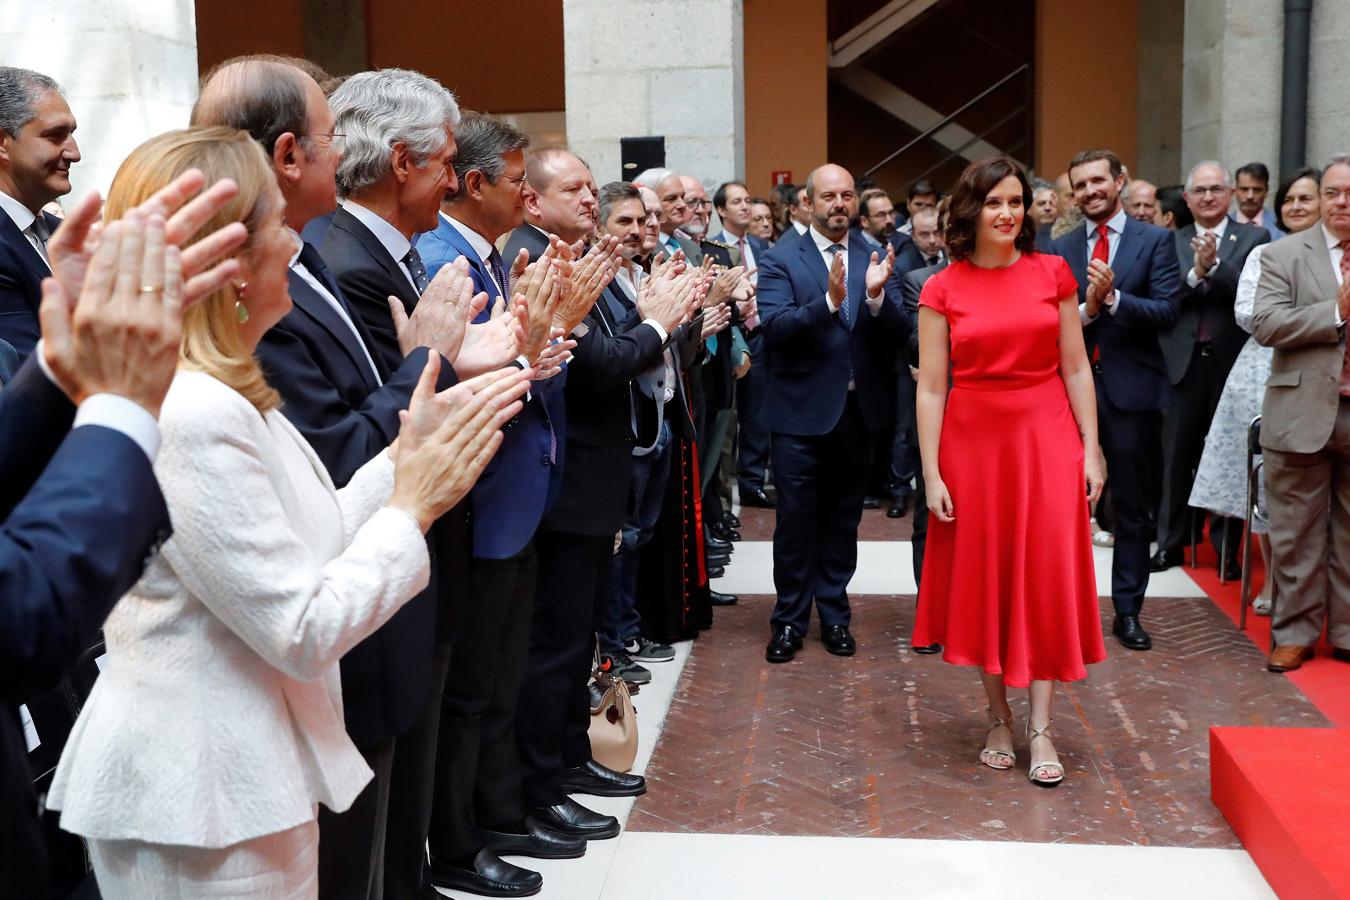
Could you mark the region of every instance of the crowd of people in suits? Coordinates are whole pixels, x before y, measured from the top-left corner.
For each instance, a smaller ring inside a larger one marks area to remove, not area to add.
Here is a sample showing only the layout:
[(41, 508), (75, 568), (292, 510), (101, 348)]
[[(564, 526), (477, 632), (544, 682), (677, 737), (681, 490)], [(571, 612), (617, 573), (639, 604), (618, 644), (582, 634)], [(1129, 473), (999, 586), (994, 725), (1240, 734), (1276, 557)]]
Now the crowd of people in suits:
[[(435, 79), (397, 68), (332, 78), (307, 60), (258, 54), (221, 63), (204, 77), (188, 128), (149, 138), (123, 162), (108, 193), (59, 209), (79, 153), (75, 116), (51, 77), (0, 67), (0, 456), (5, 465), (0, 545), (1, 863), (22, 896), (56, 896), (84, 877), (86, 848), (103, 897), (252, 896), (424, 897), (437, 888), (506, 897), (538, 893), (543, 876), (502, 857), (574, 858), (621, 827), (574, 796), (638, 796), (646, 780), (597, 763), (588, 739), (596, 670), (639, 687), (736, 597), (714, 590), (740, 538), (736, 505), (776, 509), (768, 662), (787, 663), (804, 649), (814, 607), (828, 653), (856, 653), (848, 594), (864, 509), (913, 518), (920, 613), (911, 649), (982, 669), (992, 723), (980, 761), (1003, 770), (1015, 760), (1006, 687), (1030, 688), (1030, 779), (1049, 786), (1064, 778), (1049, 738), (1052, 687), (1103, 657), (1090, 558), (1089, 503), (1113, 545), (1114, 635), (1128, 649), (1152, 646), (1139, 618), (1149, 574), (1178, 564), (1199, 508), (1227, 577), (1240, 559), (1249, 421), (1260, 411), (1268, 582), (1257, 609), (1274, 615), (1273, 671), (1299, 667), (1326, 627), (1338, 658), (1350, 650), (1350, 372), (1343, 324), (1350, 311), (1350, 156), (1288, 175), (1266, 209), (1266, 167), (1197, 163), (1177, 192), (1132, 179), (1111, 151), (1083, 151), (1054, 183), (1034, 182), (1010, 159), (973, 162), (948, 195), (921, 178), (901, 200), (829, 163), (762, 199), (737, 180), (715, 187), (665, 167), (604, 184), (581, 158), (459, 104)], [(1013, 539), (1034, 499), (1063, 514), (1037, 540)]]

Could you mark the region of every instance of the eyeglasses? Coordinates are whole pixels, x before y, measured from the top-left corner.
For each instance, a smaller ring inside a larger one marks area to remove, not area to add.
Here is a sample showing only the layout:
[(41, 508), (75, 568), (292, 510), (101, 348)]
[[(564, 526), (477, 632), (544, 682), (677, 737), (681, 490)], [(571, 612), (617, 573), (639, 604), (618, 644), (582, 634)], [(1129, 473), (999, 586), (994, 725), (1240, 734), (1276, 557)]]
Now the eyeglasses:
[(1350, 189), (1344, 190), (1339, 190), (1332, 188), (1327, 188), (1322, 190), (1321, 194), (1324, 201), (1328, 204), (1343, 200), (1350, 202)]
[(1218, 196), (1229, 190), (1228, 186), (1218, 185), (1210, 185), (1208, 186), (1196, 186), (1190, 189), (1189, 193), (1199, 196)]

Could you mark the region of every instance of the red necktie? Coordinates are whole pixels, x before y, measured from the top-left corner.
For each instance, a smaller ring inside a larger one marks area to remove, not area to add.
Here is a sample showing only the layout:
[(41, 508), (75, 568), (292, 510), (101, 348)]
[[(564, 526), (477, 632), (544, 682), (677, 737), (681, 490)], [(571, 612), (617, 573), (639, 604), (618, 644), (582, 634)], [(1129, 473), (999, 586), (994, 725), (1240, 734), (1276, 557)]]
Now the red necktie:
[[(1099, 260), (1104, 264), (1109, 264), (1109, 230), (1107, 224), (1103, 223), (1097, 226), (1097, 234), (1098, 238), (1093, 249), (1092, 259), (1095, 261)], [(1094, 345), (1091, 360), (1095, 364), (1100, 361), (1100, 346)]]
[[(1345, 355), (1340, 383), (1340, 394), (1345, 397), (1350, 397), (1350, 338), (1347, 338)], [(1342, 250), (1342, 256), (1339, 267), (1343, 280), (1350, 278), (1350, 240), (1344, 240), (1339, 245)]]
[(1109, 264), (1109, 230), (1107, 225), (1104, 223), (1098, 226), (1097, 231), (1098, 239), (1094, 247), (1092, 258), (1094, 260), (1099, 260), (1103, 263)]

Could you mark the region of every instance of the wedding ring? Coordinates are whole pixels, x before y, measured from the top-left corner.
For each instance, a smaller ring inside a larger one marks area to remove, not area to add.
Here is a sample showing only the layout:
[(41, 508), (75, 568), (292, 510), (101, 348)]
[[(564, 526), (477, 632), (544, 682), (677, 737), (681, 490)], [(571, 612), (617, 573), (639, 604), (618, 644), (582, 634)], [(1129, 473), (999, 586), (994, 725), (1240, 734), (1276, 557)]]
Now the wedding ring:
[(140, 289), (140, 294), (160, 294), (161, 288), (151, 284), (143, 284)]

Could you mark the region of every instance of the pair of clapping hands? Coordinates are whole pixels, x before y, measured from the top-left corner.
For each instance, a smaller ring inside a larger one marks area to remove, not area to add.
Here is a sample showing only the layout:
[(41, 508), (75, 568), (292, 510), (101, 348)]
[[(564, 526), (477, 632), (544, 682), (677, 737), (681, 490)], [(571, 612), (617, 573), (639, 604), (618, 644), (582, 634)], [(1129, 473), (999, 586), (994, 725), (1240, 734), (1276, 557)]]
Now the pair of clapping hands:
[(697, 268), (689, 266), (683, 251), (677, 251), (671, 258), (659, 253), (649, 277), (644, 281), (639, 291), (637, 305), (642, 318), (657, 321), (668, 333), (683, 324), (697, 320), (703, 340), (725, 330), (731, 323), (731, 304), (747, 296), (753, 301), (743, 267), (717, 270), (709, 259)]
[(617, 239), (606, 237), (584, 253), (554, 237), (544, 254), (532, 265), (522, 248), (511, 268), (511, 302), (497, 296), (488, 322), (472, 324), (489, 302), (487, 292), (474, 293), (467, 259), (462, 257), (439, 270), (409, 317), (397, 297), (388, 298), (402, 353), (424, 346), (435, 350), (452, 363), (457, 373), (465, 378), (500, 368), (521, 357), (529, 361), (536, 381), (555, 376), (570, 358), (576, 341), (564, 338), (580, 323), (621, 266)]

